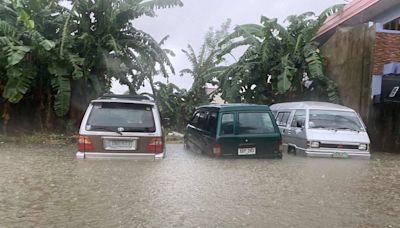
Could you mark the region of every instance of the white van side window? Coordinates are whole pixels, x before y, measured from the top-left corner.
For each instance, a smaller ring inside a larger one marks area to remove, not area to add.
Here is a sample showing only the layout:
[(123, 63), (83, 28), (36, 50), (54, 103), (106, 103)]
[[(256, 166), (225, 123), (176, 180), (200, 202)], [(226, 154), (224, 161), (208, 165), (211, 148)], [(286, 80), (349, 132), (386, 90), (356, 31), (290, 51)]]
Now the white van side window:
[(280, 126), (286, 126), (290, 116), (291, 112), (279, 112), (276, 119), (277, 121), (277, 125)]
[(296, 110), (296, 111), (291, 124), (291, 127), (298, 128), (300, 128), (304, 126), (305, 124), (306, 114), (305, 110)]

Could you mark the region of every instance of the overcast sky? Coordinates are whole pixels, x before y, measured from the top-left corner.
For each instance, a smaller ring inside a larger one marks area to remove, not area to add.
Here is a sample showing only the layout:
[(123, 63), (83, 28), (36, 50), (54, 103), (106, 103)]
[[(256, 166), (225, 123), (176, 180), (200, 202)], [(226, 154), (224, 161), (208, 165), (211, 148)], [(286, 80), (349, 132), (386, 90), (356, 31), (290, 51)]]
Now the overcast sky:
[[(181, 50), (182, 48), (186, 49), (187, 44), (191, 44), (197, 52), (203, 42), (203, 38), (209, 27), (219, 28), (219, 26), (229, 18), (232, 19), (232, 27), (241, 24), (255, 23), (259, 24), (261, 15), (271, 18), (278, 18), (281, 23), (287, 16), (312, 11), (318, 14), (330, 6), (336, 4), (349, 2), (345, 0), (183, 0), (184, 6), (176, 8), (161, 10), (157, 11), (157, 17), (153, 18), (143, 17), (135, 21), (136, 27), (150, 34), (158, 41), (167, 35), (171, 36), (164, 47), (171, 49), (175, 52), (176, 56), (171, 58), (171, 60), (177, 73), (177, 76), (171, 76), (169, 81), (183, 88), (189, 89), (193, 81), (189, 76), (179, 77), (179, 71), (190, 66)], [(113, 91), (117, 93), (123, 93), (128, 89), (114, 84)], [(148, 87), (143, 90), (148, 91)]]

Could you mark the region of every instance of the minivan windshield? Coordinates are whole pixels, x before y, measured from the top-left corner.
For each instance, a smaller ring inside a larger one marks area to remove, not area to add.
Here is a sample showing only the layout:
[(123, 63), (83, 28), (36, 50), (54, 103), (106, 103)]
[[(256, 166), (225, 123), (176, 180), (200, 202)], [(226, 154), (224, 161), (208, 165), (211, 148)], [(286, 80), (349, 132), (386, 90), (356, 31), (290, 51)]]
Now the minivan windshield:
[(343, 111), (321, 110), (310, 110), (309, 119), (309, 129), (323, 129), (340, 130), (361, 131), (365, 131), (365, 130), (356, 113), (347, 111)]
[(266, 112), (241, 112), (243, 113), (239, 113), (239, 134), (258, 134), (273, 133), (276, 131), (275, 130), (270, 114)]
[(86, 130), (92, 131), (101, 130), (115, 131), (119, 128), (126, 132), (155, 132), (155, 124), (152, 111), (152, 106), (148, 105), (137, 104), (123, 103), (94, 103), (93, 107), (86, 126)]

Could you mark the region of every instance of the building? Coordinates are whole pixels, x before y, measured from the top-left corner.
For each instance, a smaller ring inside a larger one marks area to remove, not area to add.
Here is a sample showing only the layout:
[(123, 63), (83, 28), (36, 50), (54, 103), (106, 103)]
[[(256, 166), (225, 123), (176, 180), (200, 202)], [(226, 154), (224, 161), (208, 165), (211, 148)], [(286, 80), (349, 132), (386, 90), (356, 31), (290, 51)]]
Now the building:
[(219, 88), (209, 87), (205, 87), (206, 93), (211, 100), (210, 103), (213, 104), (222, 104), (226, 103), (225, 100), (222, 99), (221, 95), (222, 95), (221, 93), (217, 93), (217, 89)]
[(400, 152), (400, 31), (400, 0), (354, 0), (345, 6), (343, 10), (328, 18), (317, 34), (315, 38), (321, 45), (321, 51), (325, 62), (327, 75), (336, 81), (338, 85), (343, 104), (358, 111), (366, 124), (372, 141), (372, 149), (376, 151), (383, 151)]

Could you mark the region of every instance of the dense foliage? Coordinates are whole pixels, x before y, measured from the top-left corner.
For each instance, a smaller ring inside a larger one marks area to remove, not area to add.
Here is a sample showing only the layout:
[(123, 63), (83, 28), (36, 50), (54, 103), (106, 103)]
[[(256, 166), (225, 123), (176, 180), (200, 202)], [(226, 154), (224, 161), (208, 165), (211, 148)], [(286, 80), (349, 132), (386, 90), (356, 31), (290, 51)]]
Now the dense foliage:
[[(184, 127), (194, 109), (200, 105), (209, 103), (212, 98), (204, 91), (208, 84), (219, 85), (218, 91), (227, 102), (271, 103), (288, 100), (312, 99), (338, 101), (336, 85), (323, 73), (323, 60), (320, 56), (318, 46), (312, 39), (327, 16), (342, 7), (335, 6), (327, 10), (318, 17), (311, 13), (287, 17), (287, 26), (282, 26), (274, 19), (261, 17), (261, 25), (254, 24), (240, 25), (235, 28), (233, 33), (229, 34), (230, 20), (223, 24), (219, 30), (210, 29), (205, 36), (204, 42), (197, 53), (190, 44), (183, 52), (191, 64), (189, 68), (180, 71), (181, 76), (191, 76), (194, 82), (190, 90), (186, 91), (172, 84), (165, 84), (153, 81), (156, 75), (167, 77), (175, 71), (169, 59), (174, 53), (170, 50), (162, 48), (168, 36), (158, 42), (145, 32), (134, 27), (134, 20), (143, 16), (155, 16), (155, 10), (173, 7), (182, 6), (182, 0), (98, 0), (66, 1), (71, 5), (67, 7), (61, 5), (59, 0), (0, 0), (0, 92), (0, 112), (3, 120), (1, 124), (5, 133), (10, 122), (19, 125), (20, 129), (59, 130), (65, 131), (68, 126), (75, 130), (90, 100), (110, 90), (112, 79), (129, 87), (129, 94), (136, 94), (146, 80), (150, 83), (155, 99), (159, 105), (163, 116), (171, 119), (173, 128), (179, 130)], [(232, 56), (237, 47), (245, 47), (244, 54), (231, 65), (226, 66), (227, 56)]]
[(1, 107), (4, 131), (9, 121), (24, 116), (31, 123), (29, 127), (53, 129), (56, 117), (68, 116), (62, 119), (79, 120), (89, 100), (109, 90), (113, 78), (130, 87), (133, 93), (142, 84), (148, 74), (143, 73), (150, 67), (157, 65), (165, 77), (168, 73), (168, 69), (173, 72), (173, 68), (166, 54), (152, 37), (143, 31), (136, 29), (133, 25), (133, 21), (142, 16), (155, 16), (155, 9), (169, 8), (182, 5), (181, 0), (115, 0), (73, 1), (70, 8), (61, 6), (59, 0), (0, 0), (0, 45), (3, 50), (0, 54), (0, 90), (3, 99)]
[(192, 77), (194, 81), (189, 92), (191, 100), (194, 106), (201, 104), (209, 103), (209, 97), (206, 93), (205, 89), (207, 83), (215, 83), (215, 70), (218, 65), (222, 62), (222, 59), (217, 57), (221, 52), (223, 47), (219, 47), (218, 43), (228, 35), (228, 31), (230, 27), (231, 21), (229, 18), (225, 23), (222, 24), (220, 30), (215, 30), (211, 27), (204, 37), (204, 42), (201, 46), (199, 53), (197, 55), (193, 47), (189, 43), (187, 50), (182, 50), (191, 64), (192, 67), (181, 70), (181, 76), (188, 75)]
[(319, 100), (328, 100), (336, 103), (339, 99), (335, 83), (323, 73), (323, 61), (319, 53), (318, 44), (313, 41), (314, 36), (328, 15), (340, 9), (343, 5), (338, 5), (326, 10), (318, 18), (312, 13), (307, 13), (297, 16), (291, 16), (286, 19), (288, 26), (281, 26), (276, 19), (270, 19), (266, 17), (261, 17), (261, 25), (249, 24), (237, 26), (234, 32), (228, 36), (220, 44), (232, 43), (221, 52), (220, 57), (226, 56), (239, 46), (247, 46), (246, 50), (237, 62), (227, 67), (220, 67), (218, 79), (220, 83), (219, 89), (226, 101), (230, 102), (271, 103), (290, 100), (302, 100), (306, 99)]

